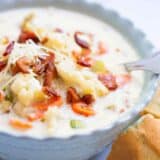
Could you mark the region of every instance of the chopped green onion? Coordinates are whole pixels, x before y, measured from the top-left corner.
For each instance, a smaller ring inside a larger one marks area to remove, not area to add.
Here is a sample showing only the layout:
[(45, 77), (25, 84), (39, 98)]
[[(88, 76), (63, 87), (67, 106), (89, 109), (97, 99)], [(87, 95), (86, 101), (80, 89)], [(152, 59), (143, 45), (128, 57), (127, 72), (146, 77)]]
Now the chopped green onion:
[(71, 120), (70, 123), (71, 128), (77, 129), (84, 128), (85, 128), (85, 125), (82, 121), (78, 120)]
[(115, 105), (110, 105), (106, 107), (106, 109), (113, 110), (115, 110), (116, 106), (115, 108)]

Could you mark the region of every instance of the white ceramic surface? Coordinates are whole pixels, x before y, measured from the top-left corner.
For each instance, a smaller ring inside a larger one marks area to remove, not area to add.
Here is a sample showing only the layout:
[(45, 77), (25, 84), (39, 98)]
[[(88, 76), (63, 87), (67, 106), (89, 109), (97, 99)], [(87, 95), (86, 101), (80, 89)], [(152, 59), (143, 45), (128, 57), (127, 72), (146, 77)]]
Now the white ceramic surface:
[[(5, 134), (1, 133), (0, 136), (0, 154), (4, 159), (11, 160), (60, 160), (83, 160), (87, 159), (97, 153), (101, 150), (107, 145), (111, 143), (114, 138), (125, 128), (131, 123), (137, 119), (139, 113), (148, 102), (151, 98), (155, 90), (157, 83), (158, 76), (146, 72), (146, 80), (142, 96), (139, 103), (128, 113), (122, 115), (119, 120), (109, 125), (104, 129), (95, 131), (91, 134), (78, 136), (74, 136), (66, 139), (60, 138), (56, 138), (41, 140), (37, 140), (25, 137), (20, 138)], [(2, 0), (0, 3), (0, 10), (5, 10), (11, 8), (23, 7), (30, 6), (45, 6), (52, 5), (85, 13), (100, 19), (109, 23), (114, 27), (118, 29), (133, 45), (138, 51), (142, 57), (146, 56), (152, 52), (152, 45), (145, 39), (144, 34), (136, 29), (131, 22), (127, 20), (122, 18), (116, 13), (95, 3), (88, 3), (82, 0), (44, 0), (7, 0)]]

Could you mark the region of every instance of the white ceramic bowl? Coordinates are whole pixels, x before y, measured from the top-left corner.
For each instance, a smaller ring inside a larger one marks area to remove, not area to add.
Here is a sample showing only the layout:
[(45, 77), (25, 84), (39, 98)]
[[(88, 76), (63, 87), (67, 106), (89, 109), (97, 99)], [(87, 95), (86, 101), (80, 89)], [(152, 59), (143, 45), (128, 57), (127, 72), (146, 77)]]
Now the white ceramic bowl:
[[(132, 110), (128, 112), (123, 114), (118, 120), (102, 129), (98, 130), (86, 135), (76, 135), (69, 138), (51, 138), (43, 140), (38, 140), (30, 138), (24, 137), (15, 137), (4, 133), (0, 133), (0, 157), (7, 160), (85, 160), (99, 152), (99, 151), (112, 142), (112, 141), (120, 132), (137, 119), (139, 113), (150, 100), (154, 92), (157, 85), (158, 79), (158, 75), (154, 75), (150, 73), (145, 73), (145, 83), (142, 94), (140, 100), (136, 106), (132, 108)], [(143, 57), (147, 56), (151, 53), (153, 48), (151, 44), (145, 39), (144, 34), (135, 28), (131, 22), (127, 20), (122, 18), (115, 12), (101, 6), (100, 5), (82, 0), (19, 0), (0, 0), (0, 11), (7, 10), (12, 8), (42, 6), (55, 6), (67, 9), (72, 10), (93, 16), (103, 21), (108, 23), (121, 32), (128, 40), (138, 51), (139, 54)], [(11, 18), (16, 18), (14, 17), (8, 17)]]

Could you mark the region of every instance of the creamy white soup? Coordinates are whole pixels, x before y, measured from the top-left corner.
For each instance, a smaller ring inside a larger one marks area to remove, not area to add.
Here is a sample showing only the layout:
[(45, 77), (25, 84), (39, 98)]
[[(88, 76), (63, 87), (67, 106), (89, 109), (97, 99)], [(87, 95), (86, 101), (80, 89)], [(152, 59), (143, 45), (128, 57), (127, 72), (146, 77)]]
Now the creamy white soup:
[(122, 35), (109, 25), (93, 18), (78, 13), (52, 8), (40, 8), (38, 9), (23, 9), (4, 12), (0, 14), (0, 111), (0, 131), (19, 136), (27, 136), (36, 138), (57, 137), (67, 137), (72, 135), (88, 133), (98, 129), (102, 129), (108, 126), (112, 122), (119, 118), (121, 114), (127, 111), (137, 103), (143, 86), (144, 77), (143, 72), (127, 72), (121, 64), (127, 62), (139, 59), (137, 52)]

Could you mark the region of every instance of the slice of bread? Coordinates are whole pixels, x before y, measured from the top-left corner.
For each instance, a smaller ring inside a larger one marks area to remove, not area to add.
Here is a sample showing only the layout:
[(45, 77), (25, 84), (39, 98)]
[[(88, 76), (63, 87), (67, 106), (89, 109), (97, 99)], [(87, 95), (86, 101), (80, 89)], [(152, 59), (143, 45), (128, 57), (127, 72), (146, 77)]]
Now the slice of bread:
[(128, 128), (125, 132), (120, 135), (113, 145), (112, 148), (111, 152), (107, 160), (160, 160), (160, 119), (155, 118), (151, 115), (147, 114), (149, 115), (144, 115), (136, 124)]

